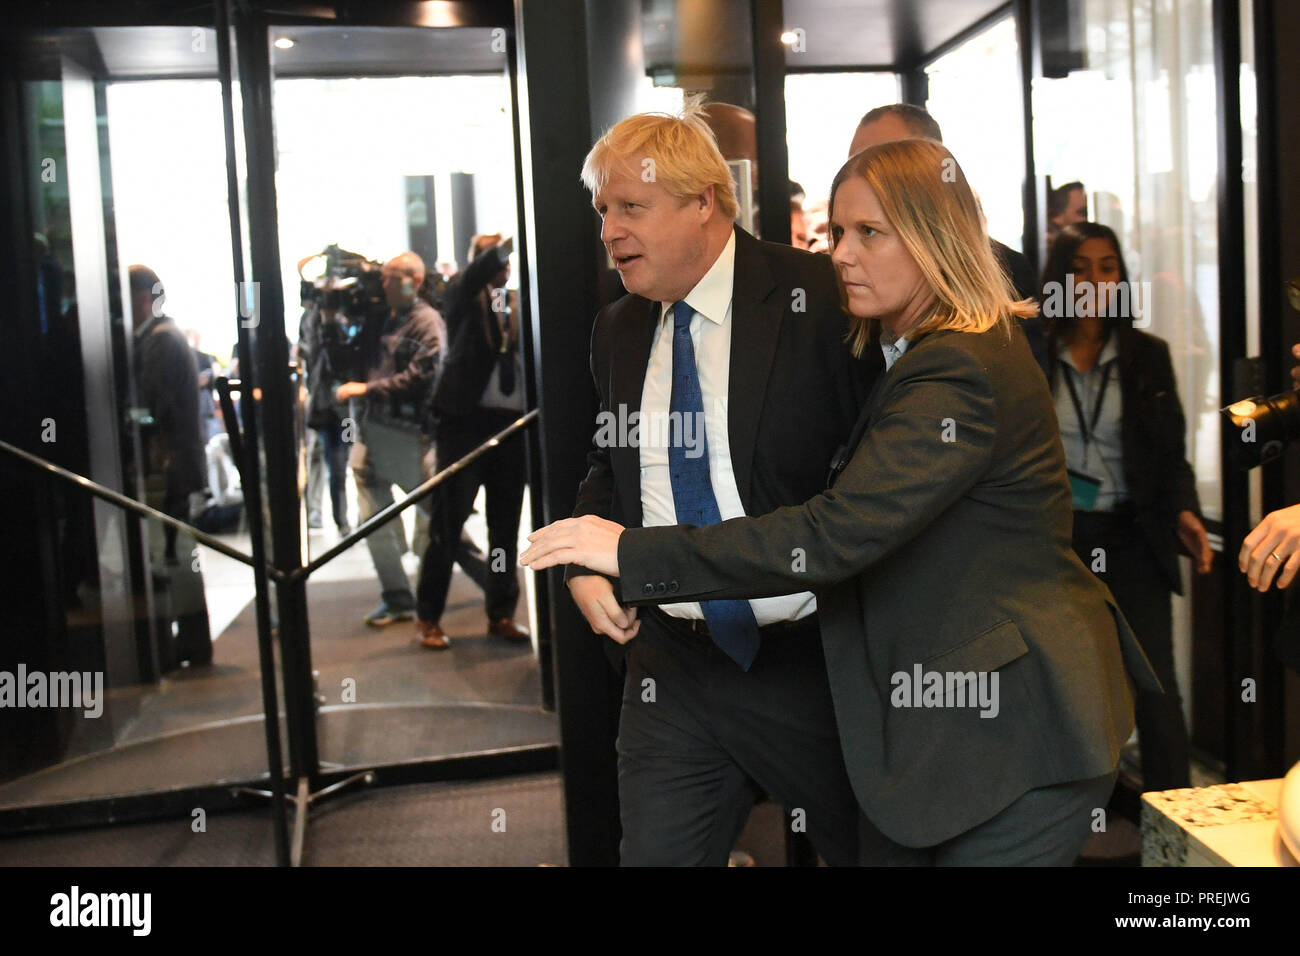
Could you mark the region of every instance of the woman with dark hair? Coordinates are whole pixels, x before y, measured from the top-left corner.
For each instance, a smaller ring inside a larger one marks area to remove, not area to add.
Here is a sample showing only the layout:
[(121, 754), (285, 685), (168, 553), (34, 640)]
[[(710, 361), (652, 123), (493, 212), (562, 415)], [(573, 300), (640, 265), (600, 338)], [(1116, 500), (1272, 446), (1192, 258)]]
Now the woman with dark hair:
[[(715, 523), (628, 528), (591, 514), (561, 521), (533, 533), (521, 562), (536, 569), (569, 562), (614, 577), (629, 618), (660, 603), (698, 600), (712, 604), (813, 589), (816, 595), (822, 643), (846, 768), (864, 815), (860, 832), (864, 862), (933, 865), (1073, 864), (1113, 787), (1120, 748), (1134, 725), (1126, 669), (1142, 687), (1158, 686), (1110, 595), (1070, 549), (1070, 494), (1050, 397), (1017, 321), (1037, 311), (1033, 301), (1016, 301), (992, 250), (974, 197), (952, 154), (935, 141), (905, 140), (873, 146), (849, 159), (832, 184), (830, 207), (833, 253), (855, 355), (880, 348), (886, 368), (863, 410), (845, 453), (832, 464), (829, 490), (801, 505)], [(674, 685), (636, 645), (658, 637), (637, 618), (628, 624), (628, 685), (637, 696), (648, 678), (667, 695)], [(701, 655), (731, 632), (711, 622), (696, 633)], [(758, 644), (758, 664), (771, 645)]]
[(1139, 694), (1136, 705), (1144, 790), (1162, 790), (1189, 786), (1188, 738), (1177, 689), (1172, 649), (1171, 592), (1183, 593), (1177, 554), (1180, 544), (1201, 574), (1209, 573), (1212, 554), (1201, 518), (1193, 471), (1184, 454), (1184, 418), (1166, 342), (1132, 327), (1134, 317), (1150, 306), (1131, 284), (1117, 237), (1108, 226), (1083, 221), (1062, 228), (1050, 252), (1043, 278), (1042, 308), (1047, 344), (1044, 367), (1053, 395), (1066, 456), (1074, 508), (1073, 546), (1086, 566), (1107, 583), (1148, 656), (1167, 694)]

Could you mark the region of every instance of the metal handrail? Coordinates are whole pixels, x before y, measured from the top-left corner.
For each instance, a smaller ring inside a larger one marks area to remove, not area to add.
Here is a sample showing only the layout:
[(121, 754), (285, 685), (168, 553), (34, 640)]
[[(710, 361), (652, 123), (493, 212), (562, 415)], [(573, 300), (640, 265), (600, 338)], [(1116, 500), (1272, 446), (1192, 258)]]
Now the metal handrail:
[(405, 496), (376, 513), (350, 533), (309, 563), (288, 573), (287, 580), (308, 576), (361, 539), (366, 537), (439, 485), (452, 475), (458, 472), (538, 417), (538, 410), (534, 409), (525, 413), (501, 431), (494, 435), (450, 465), (436, 473)]
[[(255, 567), (252, 557), (187, 523), (139, 502), (81, 475), (63, 468), (0, 439), (0, 448), (49, 473), (78, 485), (93, 495), (141, 516), (155, 519), (169, 526), (192, 535), (199, 542), (221, 553), (250, 567)], [(268, 565), (265, 571), (281, 582), (286, 579), (286, 574)]]
[[(277, 581), (284, 582), (305, 578), (398, 515), (436, 487), (536, 419), (540, 413), (536, 408), (527, 412), (452, 464), (436, 473), (408, 494), (373, 515), (352, 532), (307, 564), (286, 572), (269, 565), (265, 567), (266, 572)], [(154, 519), (191, 535), (199, 542), (250, 567), (255, 567), (252, 557), (189, 524), (139, 502), (83, 476), (70, 471), (0, 439), (0, 450), (6, 451), (42, 470), (76, 484), (92, 494), (131, 512)]]

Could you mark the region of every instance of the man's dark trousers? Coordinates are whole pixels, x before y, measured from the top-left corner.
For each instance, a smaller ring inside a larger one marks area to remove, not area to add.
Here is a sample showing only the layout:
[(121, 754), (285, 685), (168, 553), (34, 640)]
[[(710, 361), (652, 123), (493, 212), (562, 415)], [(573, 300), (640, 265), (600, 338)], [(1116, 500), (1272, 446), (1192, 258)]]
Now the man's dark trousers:
[(751, 669), (746, 673), (706, 636), (692, 632), (688, 623), (648, 608), (641, 610), (639, 635), (627, 645), (624, 696), (618, 739), (620, 800), (624, 831), (620, 852), (622, 865), (725, 865), (756, 799), (765, 792), (786, 808), (785, 826), (807, 833), (820, 855), (831, 865), (853, 865), (858, 859), (857, 829), (858, 811), (843, 764), (816, 616), (762, 630), (762, 647)]
[[(462, 527), (472, 512), (479, 487), (484, 487), (488, 543), (487, 570), (484, 585), (486, 611), (489, 621), (514, 617), (520, 593), (516, 570), (517, 544), (523, 493), (526, 482), (526, 448), (522, 435), (517, 433), (445, 481), (433, 494), (430, 544), (424, 558), (417, 594), (419, 619), (438, 623), (445, 609), (453, 565), (460, 545)], [(479, 408), (467, 416), (439, 425), (437, 444), (437, 469), (449, 466), (518, 418), (519, 412)]]

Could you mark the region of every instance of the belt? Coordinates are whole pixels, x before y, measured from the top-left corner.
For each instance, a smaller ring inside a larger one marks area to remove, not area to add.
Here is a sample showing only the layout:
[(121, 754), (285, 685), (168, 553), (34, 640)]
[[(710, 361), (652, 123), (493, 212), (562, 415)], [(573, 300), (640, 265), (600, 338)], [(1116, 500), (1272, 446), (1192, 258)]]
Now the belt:
[[(645, 610), (652, 614), (673, 631), (694, 636), (712, 644), (712, 640), (706, 620), (676, 617), (665, 613), (658, 606), (648, 606)], [(816, 629), (818, 622), (818, 614), (814, 613), (793, 621), (781, 621), (758, 627), (760, 638), (775, 638), (804, 633)]]

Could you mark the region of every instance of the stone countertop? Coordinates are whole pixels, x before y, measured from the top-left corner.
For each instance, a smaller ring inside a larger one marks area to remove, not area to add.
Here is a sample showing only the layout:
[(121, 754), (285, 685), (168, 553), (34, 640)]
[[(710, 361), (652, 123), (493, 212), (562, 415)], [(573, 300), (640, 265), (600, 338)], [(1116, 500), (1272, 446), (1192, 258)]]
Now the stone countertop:
[(1283, 844), (1278, 833), (1276, 805), (1282, 780), (1272, 779), (1146, 793), (1142, 794), (1142, 858), (1144, 866), (1300, 866)]

